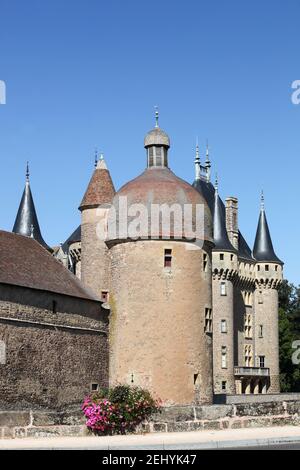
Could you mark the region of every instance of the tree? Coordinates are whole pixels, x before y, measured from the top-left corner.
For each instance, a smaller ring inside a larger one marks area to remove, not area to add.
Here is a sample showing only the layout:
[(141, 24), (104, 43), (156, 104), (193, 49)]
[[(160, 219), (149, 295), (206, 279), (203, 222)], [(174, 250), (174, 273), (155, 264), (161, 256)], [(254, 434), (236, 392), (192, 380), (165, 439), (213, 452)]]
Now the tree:
[(293, 365), (292, 358), (294, 351), (292, 346), (294, 341), (300, 340), (300, 287), (297, 288), (292, 284), (285, 280), (282, 285), (279, 291), (279, 348), (280, 372), (281, 392), (300, 392), (300, 365), (294, 364)]

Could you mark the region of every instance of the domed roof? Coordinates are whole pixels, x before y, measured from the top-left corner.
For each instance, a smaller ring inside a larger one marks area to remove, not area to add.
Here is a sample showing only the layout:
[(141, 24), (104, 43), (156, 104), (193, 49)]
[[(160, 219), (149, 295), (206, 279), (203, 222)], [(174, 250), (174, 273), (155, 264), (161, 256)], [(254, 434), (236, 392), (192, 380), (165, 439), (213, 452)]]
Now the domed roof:
[[(197, 238), (212, 241), (212, 217), (208, 205), (202, 195), (188, 183), (175, 175), (169, 168), (164, 167), (162, 168), (148, 168), (139, 176), (123, 186), (116, 194), (113, 200), (113, 211), (112, 215), (116, 214), (117, 227), (121, 219), (120, 208), (125, 200), (128, 209), (127, 226), (140, 215), (134, 210), (139, 207), (134, 205), (140, 205), (141, 210), (146, 211), (148, 223), (147, 227), (149, 238), (165, 238), (164, 229), (160, 220), (158, 232), (153, 229), (153, 218), (151, 221), (151, 215), (154, 205), (159, 205), (160, 207), (164, 204), (170, 208), (175, 204), (181, 209), (183, 215), (180, 221), (183, 228), (183, 237), (176, 237), (177, 219), (174, 223), (174, 217), (171, 217), (170, 238), (192, 238), (188, 232), (188, 228), (184, 229), (185, 222), (188, 227), (192, 227), (192, 230), (197, 232)], [(201, 205), (204, 210), (204, 218), (199, 217), (199, 223), (196, 215), (197, 210), (199, 215), (200, 207), (195, 205)], [(201, 237), (198, 237), (199, 229), (200, 224), (202, 228)], [(184, 212), (185, 209), (189, 204), (190, 208)], [(140, 238), (145, 238), (144, 233)], [(190, 209), (190, 216), (187, 214)], [(123, 238), (117, 235), (116, 238)], [(134, 216), (130, 215), (135, 212)], [(111, 239), (116, 237), (108, 237)]]
[(154, 145), (170, 147), (170, 139), (168, 135), (161, 129), (159, 127), (155, 127), (155, 128), (146, 134), (144, 141), (144, 146), (147, 147)]

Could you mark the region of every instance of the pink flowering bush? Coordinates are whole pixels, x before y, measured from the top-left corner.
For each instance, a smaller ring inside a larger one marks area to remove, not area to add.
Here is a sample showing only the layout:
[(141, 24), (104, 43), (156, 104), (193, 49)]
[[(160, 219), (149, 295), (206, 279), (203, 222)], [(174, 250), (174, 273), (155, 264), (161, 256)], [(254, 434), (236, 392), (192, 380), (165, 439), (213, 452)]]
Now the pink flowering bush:
[(86, 423), (87, 427), (97, 434), (124, 434), (130, 432), (134, 432), (137, 426), (150, 417), (154, 413), (160, 412), (160, 402), (156, 400), (151, 396), (150, 392), (139, 387), (132, 387), (125, 385), (119, 385), (109, 390), (103, 390), (85, 398), (82, 407), (82, 411), (87, 419)]

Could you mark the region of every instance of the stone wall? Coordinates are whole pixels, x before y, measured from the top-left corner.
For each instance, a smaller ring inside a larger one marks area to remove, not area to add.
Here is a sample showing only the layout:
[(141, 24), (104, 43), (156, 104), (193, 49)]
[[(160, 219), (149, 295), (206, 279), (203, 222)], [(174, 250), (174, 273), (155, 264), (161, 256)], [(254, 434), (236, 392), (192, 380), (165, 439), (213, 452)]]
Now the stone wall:
[(102, 386), (108, 386), (108, 341), (107, 336), (108, 318), (98, 302), (91, 301), (17, 287), (0, 285), (0, 342), (1, 346), (0, 363), (0, 410), (24, 410), (34, 408), (55, 409), (73, 404), (79, 405), (83, 399), (90, 391), (92, 383)]
[[(300, 399), (291, 400), (289, 396), (287, 401), (260, 403), (244, 403), (225, 405), (179, 406), (164, 407), (162, 412), (153, 417), (151, 421), (140, 426), (137, 432), (175, 432), (228, 429), (264, 427), (292, 425), (300, 426)], [(43, 410), (30, 410), (15, 412), (0, 411), (0, 438), (40, 437), (63, 436), (81, 436), (90, 434), (85, 425), (85, 421), (79, 407), (69, 407), (59, 411)]]

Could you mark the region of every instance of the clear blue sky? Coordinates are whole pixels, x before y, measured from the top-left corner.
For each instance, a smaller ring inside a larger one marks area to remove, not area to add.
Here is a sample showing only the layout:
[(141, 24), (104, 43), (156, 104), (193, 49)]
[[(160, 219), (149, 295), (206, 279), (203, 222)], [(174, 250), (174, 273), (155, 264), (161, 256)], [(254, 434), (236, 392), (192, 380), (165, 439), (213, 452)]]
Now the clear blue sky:
[(300, 283), (300, 255), (298, 246), (300, 237), (299, 205), (300, 107), (291, 103), (291, 83), (300, 77), (299, 45), (300, 41), (300, 2), (296, 0), (212, 0), (208, 1), (198, 0), (126, 0), (0, 0), (0, 80), (5, 80), (7, 87), (7, 104), (0, 106), (1, 205), (0, 228), (11, 230), (24, 186), (26, 160), (30, 160), (32, 188), (43, 234), (48, 244), (56, 244), (64, 240), (79, 223), (78, 206), (92, 172), (94, 147), (103, 150), (117, 188), (143, 170), (145, 165), (143, 137), (154, 125), (153, 108), (158, 103), (160, 110), (160, 124), (171, 136), (170, 166), (181, 177), (192, 182), (195, 140), (198, 134), (202, 156), (207, 137), (210, 141), (213, 173), (218, 172), (222, 197), (233, 195), (239, 198), (239, 226), (252, 247), (257, 224), (260, 192), (264, 187), (267, 213), (276, 252), (285, 262), (285, 276), (296, 284)]

